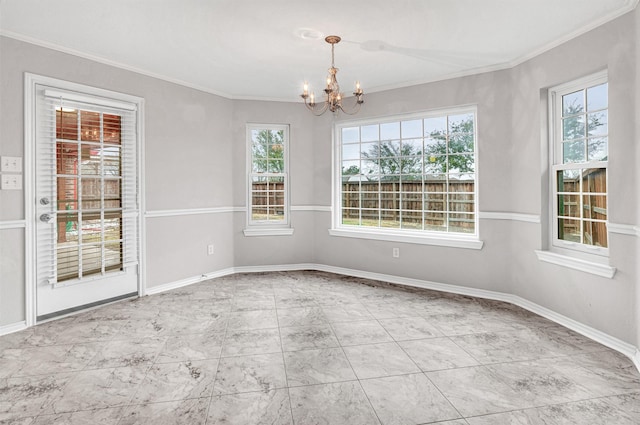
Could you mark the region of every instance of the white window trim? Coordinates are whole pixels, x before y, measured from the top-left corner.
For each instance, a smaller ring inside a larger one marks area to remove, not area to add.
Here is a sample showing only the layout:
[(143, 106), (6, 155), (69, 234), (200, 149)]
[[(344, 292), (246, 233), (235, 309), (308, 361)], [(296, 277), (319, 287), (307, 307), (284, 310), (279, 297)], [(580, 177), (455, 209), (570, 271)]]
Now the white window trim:
[[(243, 233), (246, 237), (261, 236), (289, 236), (293, 234), (295, 230), (291, 227), (290, 220), (291, 215), (290, 196), (289, 171), (289, 150), (290, 128), (289, 124), (272, 124), (248, 123), (246, 126), (246, 138), (245, 145), (247, 150), (246, 159), (246, 203), (247, 207), (246, 224)], [(284, 164), (285, 172), (283, 173), (285, 189), (284, 198), (284, 221), (277, 223), (266, 221), (254, 221), (251, 219), (252, 209), (252, 170), (253, 166), (252, 159), (252, 143), (251, 134), (252, 130), (266, 130), (284, 131)]]
[[(481, 250), (483, 246), (483, 241), (479, 239), (478, 179), (479, 171), (478, 151), (477, 112), (477, 105), (462, 105), (457, 107), (418, 112), (371, 119), (338, 122), (333, 127), (332, 142), (332, 197), (333, 201), (332, 214), (332, 226), (328, 231), (331, 236), (356, 238), (427, 245)], [(474, 203), (475, 234), (451, 233), (396, 229), (384, 229), (369, 227), (342, 226), (341, 221), (342, 208), (341, 187), (341, 129), (345, 127), (358, 126), (433, 117), (439, 117), (444, 115), (459, 114), (472, 111), (474, 115), (474, 145), (475, 167)]]
[[(609, 265), (609, 248), (581, 246), (582, 244), (574, 243), (557, 239), (557, 222), (556, 218), (557, 200), (555, 195), (556, 181), (557, 177), (555, 172), (562, 157), (561, 145), (555, 141), (561, 132), (561, 120), (558, 120), (556, 112), (563, 93), (568, 93), (575, 90), (580, 90), (586, 87), (608, 82), (608, 74), (607, 69), (594, 74), (553, 87), (548, 90), (548, 115), (549, 183), (549, 199), (548, 218), (550, 225), (548, 226), (549, 244), (548, 249), (540, 250), (535, 250), (538, 260), (564, 267), (611, 279), (615, 276), (616, 268)], [(602, 161), (580, 163), (583, 169), (591, 166), (602, 167)], [(609, 220), (607, 221), (607, 238), (610, 242)], [(609, 182), (607, 178), (607, 202), (609, 194), (608, 186)]]

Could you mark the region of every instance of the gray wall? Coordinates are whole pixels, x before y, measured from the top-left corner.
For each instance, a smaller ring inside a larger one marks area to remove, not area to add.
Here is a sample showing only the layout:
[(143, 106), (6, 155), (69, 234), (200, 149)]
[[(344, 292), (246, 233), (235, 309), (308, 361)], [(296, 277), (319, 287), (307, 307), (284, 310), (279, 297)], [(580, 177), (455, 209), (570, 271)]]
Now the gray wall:
[[(23, 127), (23, 85), (24, 71), (139, 96), (145, 98), (145, 164), (146, 210), (152, 213), (166, 210), (228, 207), (233, 205), (233, 194), (228, 188), (233, 166), (231, 138), (233, 104), (231, 100), (52, 50), (0, 36), (0, 155), (24, 156)], [(211, 215), (154, 217), (147, 218), (147, 284), (148, 288), (233, 266), (233, 213)], [(24, 302), (24, 229), (0, 230), (0, 326), (25, 321)], [(0, 191), (0, 221), (25, 219), (23, 191)], [(209, 257), (205, 246), (215, 242), (217, 254)]]
[[(636, 80), (638, 39), (636, 34), (640, 12), (636, 10), (511, 69), (369, 95), (358, 119), (473, 103), (478, 104), (479, 209), (483, 212), (508, 212), (539, 215), (543, 222), (539, 224), (517, 221), (480, 220), (480, 237), (486, 244), (481, 251), (360, 240), (328, 236), (330, 214), (321, 215), (316, 223), (316, 262), (350, 268), (510, 293), (521, 297), (637, 346), (639, 340), (637, 319), (638, 251), (638, 237), (611, 233), (610, 263), (619, 270), (612, 280), (538, 261), (534, 251), (548, 248), (549, 221), (548, 216), (547, 110), (546, 93), (548, 88), (608, 68), (610, 101), (610, 139), (609, 218), (612, 223), (637, 225), (640, 202), (637, 169), (637, 109), (635, 100), (640, 89)], [(330, 187), (331, 171), (325, 167), (331, 156), (329, 142), (331, 122), (318, 122), (315, 138), (328, 141), (317, 145), (316, 158), (317, 174), (322, 186)], [(320, 204), (330, 203), (330, 193), (317, 189)], [(401, 257), (393, 260), (391, 253), (394, 246), (400, 247)]]
[[(234, 163), (233, 182), (234, 203), (238, 206), (245, 206), (247, 201), (246, 186), (247, 182), (246, 157), (247, 153), (246, 130), (246, 123), (290, 124), (290, 138), (289, 145), (290, 201), (291, 207), (314, 205), (313, 177), (308, 171), (313, 168), (314, 158), (312, 152), (314, 142), (313, 135), (308, 129), (313, 127), (314, 119), (299, 104), (278, 102), (248, 101), (236, 101), (234, 105), (232, 142)], [(245, 237), (242, 231), (246, 228), (246, 213), (242, 212), (236, 213), (234, 224), (235, 250), (235, 266), (253, 266), (258, 265), (310, 263), (313, 257), (313, 230), (314, 213), (310, 211), (295, 211), (291, 212), (291, 224), (295, 232), (292, 236), (256, 237)]]
[[(533, 251), (548, 247), (546, 137), (544, 127), (546, 112), (545, 93), (549, 87), (607, 68), (610, 82), (610, 222), (625, 224), (640, 224), (640, 176), (636, 171), (640, 158), (638, 146), (640, 91), (636, 76), (640, 63), (640, 45), (637, 41), (640, 14), (637, 10), (511, 69), (367, 95), (359, 119), (470, 104), (478, 104), (479, 210), (485, 212), (506, 212), (541, 215), (542, 223), (481, 219), (479, 236), (485, 243), (482, 251), (346, 238), (330, 236), (331, 214), (324, 211), (305, 211), (294, 208), (291, 216), (294, 236), (244, 237), (245, 211), (195, 215), (175, 215), (147, 218), (147, 286), (152, 287), (231, 267), (313, 263), (382, 273), (514, 294), (638, 346), (640, 307), (637, 262), (640, 246), (639, 237), (611, 234), (611, 264), (619, 269), (612, 280), (540, 262)], [(290, 165), (292, 206), (331, 206), (331, 130), (335, 120), (332, 116), (314, 117), (299, 104), (253, 101), (234, 101), (3, 37), (0, 41), (0, 141), (0, 155), (23, 156), (22, 113), (22, 72), (31, 72), (144, 97), (146, 104), (146, 137), (145, 160), (146, 208), (151, 213), (170, 210), (246, 206), (246, 122), (291, 124)], [(0, 326), (24, 320), (24, 259), (22, 253), (23, 229), (0, 230)], [(0, 191), (0, 220), (19, 220), (24, 218), (22, 193)], [(216, 245), (216, 255), (206, 256), (206, 244)], [(400, 259), (391, 258), (392, 247), (400, 247)]]

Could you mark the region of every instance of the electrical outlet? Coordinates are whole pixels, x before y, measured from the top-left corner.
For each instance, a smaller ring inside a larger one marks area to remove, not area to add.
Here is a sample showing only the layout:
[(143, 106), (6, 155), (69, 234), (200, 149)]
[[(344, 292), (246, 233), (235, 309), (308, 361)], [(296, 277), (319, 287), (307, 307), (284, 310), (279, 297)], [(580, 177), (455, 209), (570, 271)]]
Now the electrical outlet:
[(3, 174), (1, 177), (1, 186), (0, 186), (2, 190), (22, 190), (22, 175), (18, 174)]
[(399, 258), (400, 254), (399, 249), (400, 248), (394, 247), (392, 251), (392, 256), (395, 258)]
[(211, 244), (207, 246), (207, 251), (208, 255), (213, 255), (215, 251), (214, 250), (214, 246), (215, 245)]

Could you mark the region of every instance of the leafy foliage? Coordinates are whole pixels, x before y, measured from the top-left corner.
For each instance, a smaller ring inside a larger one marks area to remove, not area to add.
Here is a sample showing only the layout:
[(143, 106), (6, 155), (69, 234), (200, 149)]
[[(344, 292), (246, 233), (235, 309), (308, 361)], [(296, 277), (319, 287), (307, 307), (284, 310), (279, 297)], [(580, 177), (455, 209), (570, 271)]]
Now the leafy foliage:
[(562, 123), (563, 155), (563, 163), (583, 162), (594, 159), (601, 160), (607, 160), (607, 153), (606, 138), (597, 138), (598, 135), (602, 133), (607, 123), (607, 114), (603, 111), (585, 115), (584, 106), (580, 103), (574, 102), (564, 107), (564, 115), (568, 118), (563, 118)]
[[(380, 175), (380, 180), (397, 180), (400, 174), (408, 176), (422, 174), (422, 166), (424, 161), (424, 172), (428, 174), (440, 174), (449, 172), (460, 173), (471, 173), (475, 171), (474, 141), (474, 127), (473, 118), (449, 123), (449, 132), (440, 130), (431, 132), (425, 140), (425, 147), (424, 151), (413, 144), (396, 141), (383, 141), (373, 146), (366, 152), (362, 152), (362, 156), (368, 163), (368, 174), (374, 176)], [(357, 167), (352, 166), (348, 168), (356, 175)], [(343, 174), (348, 174), (343, 169)]]
[[(429, 134), (429, 138), (425, 152), (425, 171), (429, 173), (435, 173), (458, 172), (463, 173), (474, 172), (475, 168), (474, 145), (474, 131), (472, 118), (456, 122), (450, 122), (450, 127), (448, 145), (447, 144), (447, 134), (442, 131), (434, 131)], [(450, 154), (447, 159), (446, 153)]]
[(281, 130), (278, 131), (265, 129), (266, 130), (255, 131), (252, 136), (252, 166), (254, 172), (263, 173), (284, 173), (284, 132)]
[(352, 165), (347, 168), (345, 168), (343, 167), (342, 171), (342, 175), (356, 175), (360, 174), (360, 169), (359, 167), (355, 165)]
[(422, 174), (421, 166), (422, 164), (421, 151), (410, 144), (401, 144), (397, 141), (383, 141), (378, 144), (372, 146), (368, 152), (363, 152), (362, 155), (371, 165), (370, 174), (377, 170), (376, 174), (380, 174), (382, 180), (398, 179), (393, 175), (404, 174)]

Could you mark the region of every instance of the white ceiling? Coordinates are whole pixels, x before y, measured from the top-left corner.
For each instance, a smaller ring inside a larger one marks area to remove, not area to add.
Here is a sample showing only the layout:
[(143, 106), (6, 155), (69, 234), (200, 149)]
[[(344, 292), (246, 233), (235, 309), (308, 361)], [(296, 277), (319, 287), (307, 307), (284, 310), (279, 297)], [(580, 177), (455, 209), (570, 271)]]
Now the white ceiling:
[[(633, 9), (639, 0), (250, 0), (0, 0), (0, 34), (44, 45), (235, 99), (260, 99), (298, 101), (305, 79), (320, 94), (331, 61), (330, 46), (322, 39), (334, 33), (344, 40), (336, 46), (335, 59), (340, 84), (345, 92), (350, 92), (356, 80), (360, 81), (365, 93), (512, 66)], [(315, 32), (322, 35), (320, 39), (307, 38)]]

